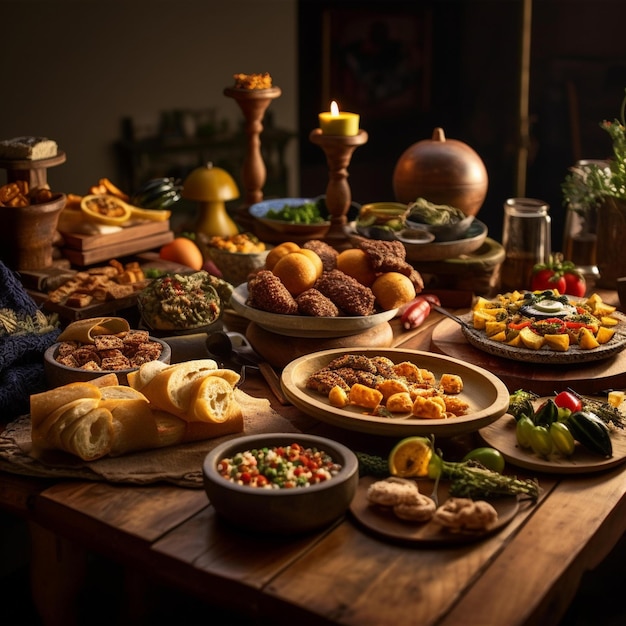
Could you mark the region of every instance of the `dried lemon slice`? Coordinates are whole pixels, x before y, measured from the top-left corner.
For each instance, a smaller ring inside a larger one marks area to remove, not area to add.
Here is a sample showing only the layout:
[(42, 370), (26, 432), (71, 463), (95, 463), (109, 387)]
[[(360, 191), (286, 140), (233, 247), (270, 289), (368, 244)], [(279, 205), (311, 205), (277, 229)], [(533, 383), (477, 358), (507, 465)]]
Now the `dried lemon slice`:
[(83, 197), (80, 204), (82, 212), (94, 221), (102, 224), (114, 226), (121, 226), (132, 219), (156, 221), (166, 221), (171, 215), (171, 211), (167, 210), (145, 209), (132, 206), (116, 196), (108, 194), (91, 194)]
[(400, 441), (392, 450), (389, 455), (388, 461), (390, 474), (394, 476), (403, 477), (423, 477), (428, 475), (428, 469), (433, 453), (431, 442), (427, 438), (414, 436), (416, 437), (408, 437)]

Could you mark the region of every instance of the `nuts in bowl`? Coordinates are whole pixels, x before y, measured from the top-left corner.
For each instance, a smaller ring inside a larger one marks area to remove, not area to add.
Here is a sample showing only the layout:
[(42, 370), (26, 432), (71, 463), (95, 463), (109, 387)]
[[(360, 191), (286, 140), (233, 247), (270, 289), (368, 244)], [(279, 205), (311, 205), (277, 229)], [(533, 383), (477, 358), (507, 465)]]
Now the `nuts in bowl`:
[(206, 248), (207, 254), (215, 264), (222, 274), (223, 279), (235, 286), (245, 282), (249, 275), (264, 267), (268, 252), (267, 246), (254, 235), (247, 233), (240, 233), (229, 237), (213, 236), (206, 241)]

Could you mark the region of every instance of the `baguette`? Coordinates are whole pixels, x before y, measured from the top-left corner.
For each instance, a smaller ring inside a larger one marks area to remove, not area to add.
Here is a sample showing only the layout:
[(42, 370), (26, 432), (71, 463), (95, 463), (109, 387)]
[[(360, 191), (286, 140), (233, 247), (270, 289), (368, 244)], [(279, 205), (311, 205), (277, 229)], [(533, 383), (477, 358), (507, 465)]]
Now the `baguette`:
[(112, 413), (113, 427), (113, 435), (110, 456), (118, 456), (129, 452), (150, 449), (158, 447), (160, 443), (159, 434), (155, 418), (148, 402), (139, 398), (109, 398), (101, 401), (99, 406), (107, 409)]
[(64, 405), (76, 400), (86, 398), (101, 399), (102, 395), (99, 387), (91, 383), (83, 382), (75, 382), (47, 391), (36, 394), (30, 396), (30, 409), (31, 421), (34, 427), (38, 427), (49, 415)]
[(87, 462), (107, 455), (116, 456), (131, 452), (202, 440), (243, 431), (243, 411), (235, 398), (234, 389), (240, 378), (239, 373), (226, 369), (218, 369), (216, 362), (211, 359), (201, 359), (171, 366), (165, 365), (154, 367), (153, 362), (147, 363), (142, 376), (141, 367), (133, 383), (141, 386), (141, 390), (132, 386), (120, 385), (116, 374), (102, 376), (91, 383), (73, 383), (31, 396), (31, 433), (34, 450), (61, 450), (77, 456)]

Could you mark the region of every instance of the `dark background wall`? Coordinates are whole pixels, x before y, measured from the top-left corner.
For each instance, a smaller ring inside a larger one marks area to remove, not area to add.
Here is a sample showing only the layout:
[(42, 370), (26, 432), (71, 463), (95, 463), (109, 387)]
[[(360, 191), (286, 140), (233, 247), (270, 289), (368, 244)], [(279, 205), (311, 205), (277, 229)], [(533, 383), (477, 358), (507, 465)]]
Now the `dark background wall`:
[[(392, 170), (403, 151), (416, 141), (430, 138), (435, 126), (443, 127), (447, 137), (464, 141), (474, 148), (484, 161), (490, 177), (489, 193), (478, 217), (488, 224), (491, 237), (500, 239), (503, 201), (515, 195), (521, 39), (522, 23), (522, 0), (453, 0), (362, 2), (322, 0), (299, 0), (299, 49), (301, 154), (301, 185), (303, 194), (318, 192), (328, 175), (315, 147), (305, 140), (305, 132), (314, 126), (316, 112), (328, 109), (328, 103), (319, 100), (327, 82), (320, 60), (324, 55), (323, 33), (329, 22), (351, 13), (353, 19), (382, 17), (393, 25), (395, 15), (406, 21), (430, 21), (430, 27), (421, 32), (415, 42), (416, 47), (430, 46), (428, 93), (426, 106), (418, 94), (412, 106), (388, 111), (386, 116), (369, 115), (370, 109), (361, 110), (361, 125), (369, 134), (368, 143), (354, 152), (349, 172), (353, 199), (360, 202), (393, 199)], [(602, 120), (617, 118), (626, 83), (626, 39), (622, 33), (626, 17), (626, 4), (620, 0), (535, 0), (533, 4), (529, 111), (531, 136), (525, 195), (543, 199), (551, 204), (554, 247), (560, 247), (564, 218), (560, 185), (570, 165), (580, 158), (604, 158), (610, 155), (610, 141), (599, 125)], [(334, 47), (333, 61), (340, 64), (342, 51)]]

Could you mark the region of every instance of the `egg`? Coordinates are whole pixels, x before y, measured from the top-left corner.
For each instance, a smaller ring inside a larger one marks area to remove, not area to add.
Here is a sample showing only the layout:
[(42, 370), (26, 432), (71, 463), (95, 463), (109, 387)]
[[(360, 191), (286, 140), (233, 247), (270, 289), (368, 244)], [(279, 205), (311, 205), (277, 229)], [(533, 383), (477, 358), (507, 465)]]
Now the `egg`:
[(160, 258), (189, 267), (197, 271), (203, 268), (204, 259), (201, 251), (195, 242), (188, 238), (180, 236), (174, 239), (169, 243), (161, 247), (159, 254)]

